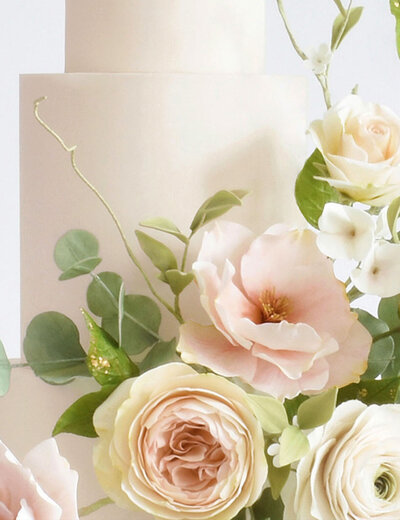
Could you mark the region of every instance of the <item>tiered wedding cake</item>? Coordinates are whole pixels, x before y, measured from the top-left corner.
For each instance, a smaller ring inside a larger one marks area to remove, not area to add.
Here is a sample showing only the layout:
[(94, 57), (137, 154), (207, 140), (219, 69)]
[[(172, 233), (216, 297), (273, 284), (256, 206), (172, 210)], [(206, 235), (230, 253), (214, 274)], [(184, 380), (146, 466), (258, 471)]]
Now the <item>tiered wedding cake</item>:
[[(49, 99), (41, 105), (41, 115), (70, 145), (79, 144), (77, 159), (82, 170), (115, 209), (132, 242), (139, 221), (152, 216), (167, 216), (185, 230), (198, 206), (217, 190), (244, 188), (253, 191), (240, 212), (240, 220), (258, 231), (279, 220), (297, 221), (293, 192), (294, 179), (304, 158), (305, 86), (302, 79), (264, 76), (265, 0), (66, 0), (66, 74), (30, 75), (21, 77), (21, 197), (22, 331), (35, 314), (49, 310), (59, 310), (81, 323), (79, 306), (84, 305), (86, 284), (81, 278), (60, 284), (52, 256), (55, 241), (69, 229), (84, 228), (94, 233), (100, 241), (103, 270), (114, 270), (122, 275), (131, 291), (143, 292), (111, 220), (93, 194), (73, 175), (67, 155), (33, 118), (33, 102), (46, 95)], [(44, 419), (38, 411), (30, 411), (31, 433), (13, 441), (22, 452), (48, 435), (57, 417), (76, 396), (62, 390), (62, 403), (52, 403), (57, 391), (31, 379), (28, 372), (15, 372), (12, 390), (15, 402), (22, 399), (22, 387), (42, 395), (33, 402), (43, 405)], [(61, 449), (83, 476), (91, 475), (89, 447), (70, 439), (61, 439)], [(90, 482), (84, 482), (80, 502), (85, 503), (102, 495)], [(95, 518), (131, 518), (131, 513), (105, 511)], [(229, 218), (239, 218), (234, 211)]]

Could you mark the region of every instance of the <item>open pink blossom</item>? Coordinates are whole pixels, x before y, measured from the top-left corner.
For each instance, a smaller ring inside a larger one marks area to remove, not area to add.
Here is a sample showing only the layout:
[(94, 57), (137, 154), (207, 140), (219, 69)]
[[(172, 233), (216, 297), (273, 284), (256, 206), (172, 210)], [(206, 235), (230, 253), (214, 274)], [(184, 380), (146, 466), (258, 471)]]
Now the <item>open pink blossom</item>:
[(201, 292), (201, 302), (213, 322), (213, 326), (203, 326), (192, 322), (182, 325), (178, 348), (185, 362), (202, 364), (222, 375), (230, 377), (236, 376), (260, 390), (280, 398), (293, 397), (300, 393), (317, 393), (334, 386), (340, 387), (357, 381), (366, 368), (372, 339), (369, 333), (359, 322), (355, 313), (351, 312), (343, 284), (335, 278), (332, 263), (317, 248), (315, 234), (308, 230), (289, 230), (281, 226), (276, 226), (257, 238), (246, 227), (233, 223), (221, 222), (205, 234), (199, 256), (193, 267)]
[(77, 486), (78, 476), (76, 472), (70, 469), (68, 462), (59, 454), (56, 442), (53, 438), (43, 442), (31, 450), (21, 464), (0, 440), (0, 520), (79, 520), (77, 508)]

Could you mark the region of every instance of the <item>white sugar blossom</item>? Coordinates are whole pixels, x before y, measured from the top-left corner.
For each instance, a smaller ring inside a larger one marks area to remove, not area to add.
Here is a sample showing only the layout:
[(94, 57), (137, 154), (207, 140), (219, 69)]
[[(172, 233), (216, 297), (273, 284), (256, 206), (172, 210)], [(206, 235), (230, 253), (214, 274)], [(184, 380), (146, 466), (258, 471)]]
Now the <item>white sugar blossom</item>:
[(388, 206), (385, 206), (380, 212), (376, 221), (376, 230), (375, 234), (376, 238), (390, 240), (392, 236), (391, 232), (389, 228), (387, 217)]
[(322, 253), (334, 259), (362, 260), (366, 257), (372, 246), (374, 241), (375, 224), (373, 218), (363, 210), (356, 208), (334, 203), (327, 203), (319, 220), (320, 233), (317, 238), (317, 244)]
[(400, 293), (400, 244), (393, 244), (380, 239), (375, 245), (359, 268), (355, 269), (351, 276), (353, 282), (357, 288), (363, 293), (383, 297), (390, 297)]
[(310, 67), (315, 74), (322, 74), (325, 72), (327, 65), (331, 62), (332, 53), (330, 48), (328, 44), (324, 43), (315, 48), (311, 49), (308, 56), (308, 62)]

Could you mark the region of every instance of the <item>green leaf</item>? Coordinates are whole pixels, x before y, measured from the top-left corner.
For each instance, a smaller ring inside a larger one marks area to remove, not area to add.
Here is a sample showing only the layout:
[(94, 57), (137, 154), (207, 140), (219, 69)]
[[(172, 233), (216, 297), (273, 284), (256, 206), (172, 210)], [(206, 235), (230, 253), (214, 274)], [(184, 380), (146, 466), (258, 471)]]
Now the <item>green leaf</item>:
[(170, 234), (176, 237), (184, 243), (187, 244), (189, 240), (179, 229), (174, 223), (167, 219), (162, 217), (156, 217), (140, 222), (140, 226), (160, 231), (164, 233)]
[(322, 393), (311, 397), (299, 406), (297, 416), (298, 424), (301, 429), (313, 429), (326, 423), (331, 417), (335, 409), (338, 389), (334, 388)]
[(315, 177), (330, 177), (325, 169), (319, 166), (325, 166), (324, 158), (317, 148), (306, 162), (296, 181), (295, 194), (298, 207), (308, 222), (314, 227), (318, 229), (318, 222), (326, 203), (330, 202), (343, 203), (343, 198), (340, 193), (326, 182), (321, 180), (315, 179)]
[(400, 213), (400, 196), (399, 198), (394, 199), (388, 208), (387, 215), (387, 219), (388, 225), (394, 241), (396, 243), (400, 243), (399, 236), (397, 230), (397, 224)]
[(289, 421), (292, 422), (295, 415), (296, 417), (297, 413), (297, 412), (300, 405), (310, 397), (300, 394), (299, 395), (292, 399), (285, 399), (284, 404), (288, 417)]
[(264, 431), (270, 434), (279, 434), (289, 425), (285, 408), (281, 402), (274, 398), (266, 395), (247, 394), (247, 400), (253, 412), (259, 421)]
[(399, 0), (390, 0), (391, 13), (395, 16), (396, 20), (396, 42), (398, 54), (399, 58), (400, 56), (400, 4)]
[[(363, 374), (362, 379), (374, 379), (384, 372), (393, 358), (394, 344), (392, 337), (387, 337), (373, 342), (368, 360), (368, 367), (365, 373)], [(367, 329), (373, 337), (377, 336), (388, 331), (389, 329), (388, 325), (383, 321), (360, 309), (355, 309), (358, 315), (360, 321)]]
[(121, 346), (122, 344), (122, 326), (124, 315), (124, 307), (125, 291), (125, 287), (123, 283), (122, 284), (120, 288), (118, 300), (118, 345)]
[(284, 506), (282, 500), (279, 498), (278, 500), (274, 500), (270, 488), (266, 488), (259, 499), (252, 507), (253, 515), (255, 520), (282, 520), (283, 518)]
[(26, 358), (36, 375), (51, 384), (65, 384), (70, 382), (77, 376), (89, 376), (86, 364), (86, 354), (80, 343), (78, 330), (74, 323), (66, 316), (57, 312), (46, 312), (35, 317), (28, 326), (24, 342), (24, 351)]
[(177, 270), (170, 270), (165, 272), (165, 277), (167, 282), (170, 286), (172, 291), (175, 295), (179, 295), (194, 279), (193, 273), (185, 273), (181, 271)]
[[(356, 7), (351, 9), (348, 20), (346, 21), (346, 17), (340, 13), (335, 20), (332, 29), (331, 48), (336, 49), (342, 42), (344, 38), (348, 33), (359, 21), (363, 12), (363, 7)], [(346, 25), (344, 30), (342, 34), (342, 29), (345, 22)]]
[(241, 510), (232, 520), (246, 520), (246, 508), (245, 508)]
[(279, 458), (279, 462), (281, 466), (285, 466), (297, 461), (307, 454), (309, 450), (309, 442), (305, 434), (298, 428), (294, 426), (289, 426), (284, 429), (279, 440), (280, 445)]
[(3, 343), (0, 340), (0, 396), (6, 395), (9, 389), (10, 384), (11, 366), (6, 353)]
[(135, 232), (139, 242), (140, 246), (144, 252), (149, 258), (155, 267), (163, 273), (169, 270), (177, 269), (177, 261), (174, 254), (167, 246), (141, 231), (137, 230)]
[(98, 436), (93, 425), (93, 416), (97, 408), (106, 400), (116, 387), (115, 385), (107, 385), (97, 392), (87, 394), (80, 398), (65, 411), (58, 420), (52, 432), (52, 436), (55, 436), (61, 433), (70, 433), (86, 437), (94, 438)]
[(235, 190), (229, 191), (223, 190), (218, 192), (204, 202), (197, 212), (190, 226), (192, 233), (196, 232), (203, 226), (214, 219), (220, 217), (234, 207), (242, 205), (242, 200), (249, 192), (242, 190)]
[(400, 383), (400, 378), (396, 377), (395, 378), (376, 380), (362, 381), (357, 384), (352, 384), (339, 390), (338, 397), (338, 405), (343, 402), (350, 400), (356, 399), (368, 405), (373, 404), (390, 404), (398, 402), (398, 394)]
[(383, 378), (389, 378), (398, 376), (400, 372), (400, 326), (399, 305), (400, 301), (399, 296), (393, 296), (395, 297), (381, 299), (378, 309), (378, 315), (380, 319), (386, 323), (389, 328), (393, 332), (390, 337), (393, 341), (394, 347), (392, 354), (392, 358), (382, 375)]
[(82, 310), (90, 335), (90, 345), (87, 360), (87, 365), (90, 372), (99, 384), (103, 385), (117, 385), (126, 379), (137, 376), (140, 373), (137, 367), (122, 348), (119, 348), (117, 343), (109, 334), (96, 324), (86, 311)]
[(287, 481), (290, 473), (291, 466), (289, 465), (277, 468), (273, 463), (273, 457), (267, 454), (266, 456), (268, 465), (268, 480), (270, 485), (272, 497), (276, 501), (279, 497), (283, 488)]
[[(158, 333), (161, 321), (161, 313), (159, 308), (155, 302), (146, 296), (138, 295), (127, 295), (124, 299), (124, 317), (122, 323), (122, 348), (130, 355), (134, 355), (139, 354), (149, 347), (157, 342), (161, 339)], [(102, 322), (102, 326), (117, 342), (118, 338), (118, 317), (116, 313), (115, 316), (103, 318)]]
[(123, 284), (123, 280), (118, 274), (111, 272), (102, 272), (93, 279), (88, 288), (87, 293), (87, 301), (90, 311), (97, 316), (104, 318), (115, 316), (118, 314), (119, 304), (118, 305), (121, 287)]
[(99, 249), (99, 245), (95, 236), (87, 231), (81, 230), (71, 230), (65, 234), (57, 241), (54, 252), (54, 259), (56, 264), (63, 273), (59, 279), (64, 280), (70, 279), (79, 276), (90, 273), (102, 260), (98, 257)]
[(144, 359), (140, 364), (140, 369), (141, 373), (142, 373), (156, 367), (169, 363), (173, 361), (178, 361), (178, 357), (176, 353), (176, 347), (177, 343), (175, 338), (168, 342), (159, 342), (155, 344), (147, 355)]

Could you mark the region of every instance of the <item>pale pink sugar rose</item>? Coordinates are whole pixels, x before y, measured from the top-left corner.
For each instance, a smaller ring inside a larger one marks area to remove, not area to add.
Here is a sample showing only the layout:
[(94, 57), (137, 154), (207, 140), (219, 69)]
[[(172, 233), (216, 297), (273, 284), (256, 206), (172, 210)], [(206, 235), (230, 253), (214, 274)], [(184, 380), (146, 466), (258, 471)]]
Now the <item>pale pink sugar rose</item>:
[(307, 230), (290, 230), (281, 226), (276, 226), (257, 238), (247, 229), (235, 223), (220, 222), (205, 234), (199, 256), (193, 267), (200, 288), (202, 305), (213, 322), (212, 326), (203, 326), (190, 322), (182, 326), (178, 348), (185, 362), (201, 364), (224, 376), (237, 376), (257, 389), (279, 398), (291, 398), (300, 393), (317, 393), (334, 386), (340, 387), (357, 381), (366, 368), (372, 338), (350, 309), (343, 284), (335, 278), (332, 263), (317, 249), (315, 233)]
[(59, 454), (56, 442), (53, 438), (43, 442), (31, 450), (21, 464), (0, 440), (0, 520), (79, 520), (77, 508), (77, 490), (78, 474), (71, 469), (67, 461)]
[(252, 505), (260, 495), (267, 477), (267, 465), (265, 457), (263, 433), (259, 423), (248, 406), (245, 392), (236, 385), (216, 375), (199, 374), (183, 363), (172, 363), (154, 369), (134, 379), (124, 381), (95, 413), (94, 424), (100, 439), (94, 451), (94, 466), (100, 483), (106, 492), (119, 506), (134, 510), (138, 507), (158, 518), (177, 520), (231, 520), (242, 508)]

